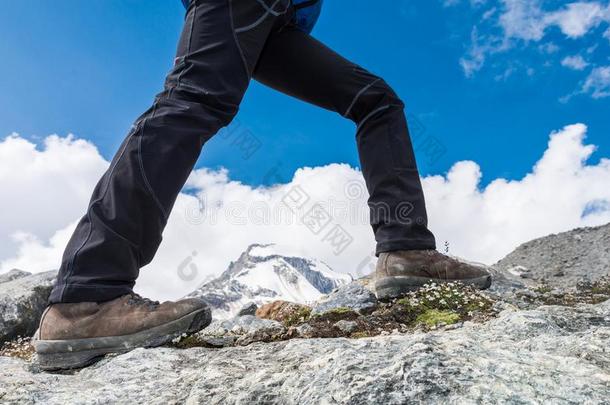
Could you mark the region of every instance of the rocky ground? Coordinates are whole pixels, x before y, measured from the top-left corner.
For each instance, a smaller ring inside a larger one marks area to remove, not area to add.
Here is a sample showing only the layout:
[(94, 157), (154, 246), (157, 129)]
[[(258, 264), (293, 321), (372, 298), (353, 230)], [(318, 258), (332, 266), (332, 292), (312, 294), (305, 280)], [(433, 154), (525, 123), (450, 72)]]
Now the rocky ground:
[[(483, 293), (457, 284), (432, 285), (398, 300), (378, 303), (366, 278), (339, 287), (310, 305), (278, 301), (263, 306), (246, 305), (235, 318), (214, 321), (209, 327), (194, 336), (184, 337), (163, 348), (137, 350), (124, 355), (107, 358), (87, 369), (66, 373), (48, 374), (39, 371), (28, 339), (15, 338), (19, 329), (13, 321), (23, 314), (31, 331), (40, 299), (28, 289), (44, 295), (48, 277), (15, 272), (0, 284), (0, 326), (5, 342), (0, 352), (0, 403), (182, 403), (357, 404), (380, 403), (497, 403), (610, 404), (610, 280), (606, 257), (599, 258), (582, 246), (578, 254), (591, 270), (584, 274), (582, 265), (573, 266), (574, 251), (567, 248), (569, 240), (586, 240), (586, 247), (608, 252), (591, 239), (607, 237), (608, 226), (574, 231), (527, 243), (490, 269), (494, 277), (493, 288)], [(562, 262), (562, 274), (546, 271)], [(19, 291), (16, 297), (6, 298), (13, 291)]]
[(297, 404), (344, 403), (348, 404), (461, 403), (500, 403), (607, 404), (610, 397), (610, 354), (607, 349), (610, 338), (610, 301), (602, 304), (572, 307), (542, 306), (534, 310), (504, 310), (496, 318), (481, 324), (467, 322), (458, 328), (355, 339), (300, 339), (219, 349), (197, 348), (178, 350), (173, 348), (143, 349), (105, 360), (89, 368), (73, 374), (51, 374), (38, 372), (35, 366), (18, 359), (6, 357), (0, 359), (0, 402), (53, 404), (74, 403), (90, 404), (109, 403)]
[(580, 282), (594, 281), (608, 274), (610, 267), (610, 224), (602, 226), (576, 229), (571, 231), (547, 236), (530, 241), (521, 245), (511, 253), (494, 265), (494, 268), (510, 274), (517, 275), (525, 282), (543, 283), (553, 288), (568, 288), (573, 287)]

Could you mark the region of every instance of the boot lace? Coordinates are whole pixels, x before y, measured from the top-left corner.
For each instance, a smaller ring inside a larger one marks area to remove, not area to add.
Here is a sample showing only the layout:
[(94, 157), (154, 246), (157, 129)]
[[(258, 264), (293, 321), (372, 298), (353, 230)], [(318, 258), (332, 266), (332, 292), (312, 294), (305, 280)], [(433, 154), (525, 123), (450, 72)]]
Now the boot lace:
[(130, 296), (129, 300), (127, 301), (129, 305), (140, 306), (146, 306), (150, 309), (154, 309), (160, 305), (160, 301), (156, 301), (140, 296), (139, 294), (133, 293)]

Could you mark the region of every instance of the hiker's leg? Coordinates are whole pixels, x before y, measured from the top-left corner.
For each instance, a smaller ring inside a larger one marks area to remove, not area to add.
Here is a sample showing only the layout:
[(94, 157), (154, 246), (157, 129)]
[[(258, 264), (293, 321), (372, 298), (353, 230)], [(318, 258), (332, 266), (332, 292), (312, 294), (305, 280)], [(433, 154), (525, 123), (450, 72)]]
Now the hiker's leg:
[(377, 243), (376, 253), (397, 250), (435, 249), (435, 239), (427, 227), (427, 217), (424, 197), (408, 130), (402, 102), (385, 81), (339, 55), (309, 35), (291, 26), (270, 37), (261, 56), (254, 75), (255, 79), (271, 87), (298, 98), (339, 113), (357, 124), (356, 138), (362, 170), (370, 196), (371, 222)]
[(187, 12), (184, 28), (180, 39), (175, 65), (166, 79), (164, 91), (157, 96), (152, 107), (137, 120), (112, 161), (108, 170), (96, 186), (86, 214), (79, 223), (64, 253), (57, 283), (51, 294), (50, 303), (110, 300), (131, 292), (141, 267), (149, 263), (157, 251), (165, 225), (176, 198), (198, 158), (203, 144), (221, 128), (227, 125), (238, 111), (238, 106), (246, 89), (261, 50), (270, 33), (284, 23), (288, 12), (292, 11), (289, 0), (239, 0), (192, 0)]

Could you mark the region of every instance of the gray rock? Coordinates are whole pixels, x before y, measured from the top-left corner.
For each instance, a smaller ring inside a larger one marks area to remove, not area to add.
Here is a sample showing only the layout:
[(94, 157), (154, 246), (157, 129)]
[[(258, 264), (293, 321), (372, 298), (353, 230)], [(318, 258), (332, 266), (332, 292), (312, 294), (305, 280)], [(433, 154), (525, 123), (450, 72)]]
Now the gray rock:
[(42, 314), (47, 304), (48, 297), (56, 278), (57, 271), (49, 271), (49, 272), (33, 274), (15, 279), (0, 284), (0, 343), (14, 339), (19, 336), (31, 336), (36, 330)]
[(337, 308), (349, 308), (357, 312), (364, 313), (370, 312), (375, 309), (377, 302), (376, 296), (372, 291), (365, 287), (359, 281), (355, 281), (343, 286), (339, 287), (329, 294), (321, 298), (312, 308), (312, 314), (321, 314)]
[(354, 332), (357, 329), (358, 325), (355, 321), (340, 320), (333, 325), (343, 332), (347, 334)]
[(25, 277), (29, 275), (31, 275), (31, 273), (17, 269), (13, 269), (5, 273), (0, 274), (0, 284), (3, 283), (11, 281), (16, 279)]
[(239, 310), (237, 314), (238, 318), (240, 316), (250, 315), (254, 316), (258, 307), (255, 303), (249, 303)]
[(500, 403), (607, 404), (610, 395), (610, 300), (602, 304), (567, 307), (544, 306), (535, 310), (502, 312), (498, 318), (484, 324), (466, 323), (460, 329), (360, 339), (301, 339), (272, 343), (256, 343), (249, 346), (218, 349), (197, 348), (182, 350), (169, 348), (139, 349), (127, 354), (106, 359), (90, 368), (70, 374), (50, 374), (38, 372), (25, 361), (0, 357), (0, 400), (5, 403), (73, 404), (132, 403), (242, 404), (249, 403), (282, 404), (363, 404), (378, 403), (389, 404), (422, 403), (449, 404)]
[(219, 348), (233, 346), (238, 338), (235, 336), (226, 335), (226, 336), (213, 337), (209, 336), (203, 336), (200, 338), (200, 342), (204, 343), (204, 346)]
[(296, 327), (295, 330), (299, 337), (306, 338), (312, 337), (315, 331), (315, 330), (309, 323), (305, 323)]
[(493, 266), (497, 270), (505, 273), (519, 276), (525, 279), (539, 282), (543, 280), (551, 286), (566, 289), (572, 288), (580, 281), (593, 281), (610, 274), (610, 224), (597, 227), (579, 228), (567, 232), (551, 235), (536, 239), (523, 244)]
[(212, 346), (219, 347), (229, 346), (234, 344), (239, 345), (249, 344), (254, 342), (271, 340), (275, 336), (283, 333), (287, 330), (282, 324), (276, 321), (257, 318), (251, 315), (246, 315), (226, 320), (220, 320), (212, 322), (207, 328), (196, 334), (196, 338)]

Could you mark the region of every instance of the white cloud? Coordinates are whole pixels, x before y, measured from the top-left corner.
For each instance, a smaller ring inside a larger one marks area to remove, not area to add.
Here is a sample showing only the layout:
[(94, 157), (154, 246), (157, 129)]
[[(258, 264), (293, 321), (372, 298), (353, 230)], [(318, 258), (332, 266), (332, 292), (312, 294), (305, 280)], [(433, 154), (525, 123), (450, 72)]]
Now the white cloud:
[(596, 99), (608, 97), (610, 96), (610, 66), (605, 66), (601, 67), (597, 67), (593, 69), (586, 79), (582, 87), (581, 93), (589, 93), (592, 97)]
[[(198, 197), (183, 193), (179, 197), (164, 234), (164, 241), (153, 263), (143, 269), (136, 289), (142, 293), (157, 298), (176, 298), (192, 290), (207, 277), (218, 274), (252, 242), (276, 242), (290, 246), (294, 254), (320, 258), (339, 272), (367, 272), (372, 269), (374, 240), (368, 223), (367, 198), (360, 172), (342, 163), (298, 170), (288, 184), (254, 188), (231, 180), (227, 171), (196, 170), (190, 177), (188, 184)], [(582, 226), (603, 224), (610, 221), (610, 159), (601, 159), (596, 165), (586, 164), (595, 147), (584, 144), (586, 126), (578, 123), (551, 134), (547, 150), (529, 174), (518, 180), (496, 179), (484, 188), (480, 187), (481, 169), (474, 161), (457, 162), (447, 174), (423, 178), (432, 231), (436, 234), (439, 247), (449, 240), (451, 253), (490, 264), (505, 255), (519, 244), (533, 238)], [(72, 195), (87, 196), (105, 165), (92, 144), (72, 138), (48, 137), (44, 144), (63, 145), (64, 153), (58, 153), (50, 147), (32, 153), (32, 143), (15, 135), (6, 143), (0, 144), (0, 151), (6, 153), (23, 147), (31, 155), (38, 156), (37, 160), (1, 160), (0, 173), (13, 173), (12, 183), (4, 182), (4, 196), (19, 194), (26, 203), (22, 205), (5, 198), (0, 201), (0, 210), (12, 219), (12, 226), (3, 228), (3, 238), (14, 237), (17, 249), (0, 257), (0, 272), (16, 267), (32, 271), (43, 271), (57, 266), (64, 246), (86, 205), (85, 197), (78, 203), (72, 203)], [(310, 198), (301, 214), (319, 201), (331, 215), (333, 223), (345, 228), (355, 240), (342, 254), (334, 255), (332, 245), (302, 225), (280, 201), (295, 187), (304, 190)], [(75, 186), (73, 192), (55, 193), (52, 199), (44, 201), (46, 212), (61, 211), (60, 220), (51, 215), (38, 215), (36, 221), (30, 220), (32, 206), (26, 201), (43, 187), (46, 191), (65, 190), (67, 183)], [(194, 279), (180, 275), (179, 269), (191, 263), (197, 267)], [(73, 170), (59, 169), (68, 161), (81, 161), (80, 167), (94, 169), (81, 171), (69, 163)], [(49, 233), (50, 227), (58, 231)]]
[(477, 28), (475, 26), (471, 32), (471, 45), (469, 49), (468, 54), (460, 59), (460, 64), (466, 77), (472, 77), (475, 73), (481, 69), (485, 62), (487, 52), (488, 52), (487, 46), (479, 43), (479, 37)]
[(471, 32), (471, 39), (470, 46), (466, 54), (459, 61), (466, 77), (473, 77), (475, 73), (482, 69), (484, 65), (488, 55), (503, 51), (507, 43), (498, 42), (497, 38), (481, 36), (477, 27), (475, 25)]
[(557, 26), (566, 37), (577, 38), (585, 35), (601, 23), (610, 21), (610, 7), (599, 2), (577, 2), (569, 3), (559, 9), (552, 11), (543, 10), (541, 0), (502, 0), (504, 7), (504, 13), (499, 17), (499, 22), (503, 29), (505, 37), (521, 39), (528, 41), (540, 41), (545, 35), (547, 28)]
[[(593, 33), (600, 25), (610, 23), (610, 2), (595, 1), (555, 2), (551, 4), (561, 3), (550, 10), (543, 7), (544, 3), (540, 0), (499, 0), (488, 6), (488, 10), (482, 11), (481, 21), (475, 30), (479, 35), (471, 37), (466, 55), (459, 60), (466, 77), (471, 77), (484, 66), (487, 59), (490, 55), (502, 53), (520, 47), (526, 47), (532, 43), (539, 43), (545, 39), (553, 27), (557, 28), (564, 38), (579, 38)], [(544, 44), (537, 46), (539, 50), (547, 54), (554, 53), (557, 49), (557, 45), (548, 46)], [(597, 43), (592, 46), (587, 46), (588, 50), (595, 51)], [(603, 36), (610, 38), (610, 27)]]
[(608, 13), (608, 8), (597, 2), (576, 2), (568, 4), (563, 9), (545, 14), (543, 19), (545, 26), (557, 25), (565, 36), (572, 38), (577, 38), (583, 36), (604, 21), (610, 21), (610, 16)]
[[(443, 6), (446, 7), (450, 7), (455, 6), (463, 2), (461, 1), (463, 0), (443, 0)], [(488, 1), (486, 0), (469, 0), (469, 4), (473, 7), (477, 7), (483, 5)]]
[(564, 58), (561, 62), (562, 66), (567, 67), (571, 69), (580, 71), (585, 69), (588, 65), (589, 66), (588, 62), (584, 60), (584, 58), (580, 55), (574, 55), (572, 56), (568, 56)]
[(13, 134), (0, 141), (0, 190), (2, 190), (2, 200), (0, 204), (0, 259), (14, 252), (18, 245), (9, 235), (24, 229), (46, 241), (58, 229), (75, 220), (75, 213), (83, 212), (87, 204), (96, 181), (108, 165), (93, 144), (70, 135), (66, 137), (48, 136), (39, 148), (32, 142)]
[(539, 41), (543, 37), (546, 26), (544, 19), (544, 14), (541, 8), (539, 0), (503, 0), (504, 7), (504, 11), (499, 18), (499, 23), (503, 29), (505, 37), (510, 38), (517, 38), (527, 40)]

